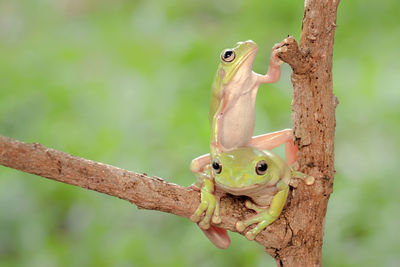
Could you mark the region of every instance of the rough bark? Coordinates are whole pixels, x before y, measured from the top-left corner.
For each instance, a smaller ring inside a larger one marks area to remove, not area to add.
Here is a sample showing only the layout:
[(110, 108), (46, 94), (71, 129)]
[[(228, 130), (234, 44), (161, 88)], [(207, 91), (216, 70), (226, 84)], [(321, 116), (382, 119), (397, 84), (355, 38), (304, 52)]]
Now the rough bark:
[[(303, 22), (303, 28), (299, 46), (292, 37), (285, 52), (280, 54), (280, 58), (292, 67), (293, 98), (292, 109), (293, 128), (299, 149), (299, 165), (302, 171), (315, 177), (315, 185), (307, 186), (299, 182), (297, 188), (291, 188), (288, 202), (279, 219), (257, 236), (256, 241), (265, 247), (267, 252), (275, 258), (278, 266), (321, 266), (321, 255), (324, 221), (328, 200), (332, 191), (334, 171), (334, 146), (335, 108), (338, 102), (332, 91), (332, 53), (337, 7), (340, 0), (306, 0)], [(28, 144), (9, 138), (0, 136), (0, 164), (12, 168), (62, 182), (115, 196), (135, 204), (140, 208), (163, 211), (189, 218), (199, 204), (200, 194), (196, 190), (169, 183), (160, 178), (132, 172), (108, 165), (72, 156), (66, 153), (50, 149), (36, 143)], [(236, 221), (245, 219), (255, 214), (244, 207), (243, 198), (227, 196), (221, 199), (221, 212), (222, 222), (219, 226), (234, 232)]]
[[(194, 189), (180, 186), (175, 184), (169, 183), (158, 177), (151, 177), (122, 169), (109, 165), (73, 156), (63, 152), (47, 148), (37, 143), (29, 144), (6, 137), (0, 135), (0, 165), (37, 175), (61, 182), (100, 192), (126, 200), (134, 204), (139, 208), (163, 211), (188, 218), (193, 214), (200, 202), (200, 193)], [(243, 198), (226, 196), (221, 199), (221, 214), (222, 222), (219, 226), (231, 231), (235, 231), (235, 224), (237, 220), (247, 218), (255, 214), (244, 207)], [(290, 238), (290, 234), (287, 230), (284, 218), (256, 237), (257, 242), (264, 246), (278, 246), (282, 243), (287, 243)]]
[(293, 88), (292, 116), (294, 133), (299, 150), (299, 157), (298, 161), (302, 171), (315, 177), (316, 181), (314, 185), (307, 187), (300, 184), (298, 188), (293, 190), (291, 201), (283, 215), (288, 218), (288, 227), (292, 233), (289, 243), (277, 248), (267, 250), (276, 260), (278, 266), (321, 266), (321, 257), (324, 221), (328, 200), (333, 188), (334, 172), (334, 147), (335, 109), (338, 102), (332, 91), (332, 60), (336, 15), (339, 0), (306, 0), (303, 21), (302, 32), (299, 47), (293, 38), (289, 44), (287, 53), (280, 55), (282, 59), (292, 66), (293, 72), (291, 77)]

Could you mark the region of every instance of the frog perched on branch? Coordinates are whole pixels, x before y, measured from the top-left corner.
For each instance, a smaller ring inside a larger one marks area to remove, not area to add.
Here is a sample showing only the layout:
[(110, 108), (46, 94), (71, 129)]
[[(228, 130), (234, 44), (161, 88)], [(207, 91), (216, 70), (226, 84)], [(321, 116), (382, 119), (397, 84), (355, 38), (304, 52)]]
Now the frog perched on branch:
[[(270, 66), (266, 75), (261, 75), (251, 71), (258, 49), (257, 44), (252, 41), (239, 42), (234, 48), (224, 50), (221, 54), (220, 64), (212, 87), (212, 91), (209, 115), (211, 129), (210, 148), (210, 153), (194, 159), (191, 164), (191, 170), (199, 179), (201, 190), (201, 202), (190, 220), (197, 222), (208, 238), (219, 248), (227, 248), (231, 243), (226, 231), (210, 224), (220, 224), (219, 205), (219, 198), (222, 193), (248, 196), (251, 200), (246, 200), (246, 207), (255, 211), (256, 215), (244, 221), (237, 221), (236, 230), (242, 233), (249, 225), (258, 224), (246, 233), (246, 237), (251, 240), (269, 225), (278, 218), (286, 202), (289, 190), (289, 184), (292, 177), (305, 178), (308, 185), (313, 183), (313, 178), (290, 168), (297, 161), (297, 148), (293, 142), (293, 134), (291, 129), (284, 130), (253, 137), (255, 121), (255, 105), (258, 88), (260, 84), (277, 82), (280, 77), (280, 66), (282, 62), (276, 55), (285, 51), (288, 40), (286, 39), (273, 47), (270, 62)], [(286, 157), (286, 162), (278, 156), (268, 151), (285, 143)]]

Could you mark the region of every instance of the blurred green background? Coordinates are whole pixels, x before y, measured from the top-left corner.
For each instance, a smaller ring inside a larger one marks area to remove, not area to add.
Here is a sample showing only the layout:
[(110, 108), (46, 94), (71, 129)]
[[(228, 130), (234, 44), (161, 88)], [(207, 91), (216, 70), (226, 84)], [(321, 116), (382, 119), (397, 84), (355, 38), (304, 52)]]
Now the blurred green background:
[[(169, 181), (186, 186), (196, 181), (188, 167), (192, 158), (207, 152), (209, 128), (207, 119), (210, 87), (216, 70), (220, 51), (242, 40), (253, 39), (261, 47), (253, 70), (265, 74), (272, 45), (283, 40), (289, 33), (299, 39), (303, 9), (303, 0), (258, 1), (230, 0), (216, 1), (172, 0), (164, 1), (46, 0), (28, 1), (2, 0), (0, 4), (0, 134), (28, 142), (35, 142), (82, 157), (165, 178)], [(397, 72), (400, 68), (400, 29), (399, 18), (400, 2), (395, 0), (381, 1), (343, 0), (339, 6), (333, 65), (334, 91), (340, 101), (337, 111), (336, 156), (336, 179), (327, 214), (323, 255), (324, 266), (400, 266), (400, 187), (399, 170), (400, 91)], [(274, 266), (274, 260), (258, 245), (232, 233), (232, 246), (225, 251), (214, 248), (195, 225), (186, 219), (154, 211), (138, 210), (135, 206), (116, 198), (26, 174), (0, 166), (0, 266)], [(281, 82), (261, 86), (258, 97), (256, 135), (290, 127), (291, 84), (289, 67), (284, 64)]]

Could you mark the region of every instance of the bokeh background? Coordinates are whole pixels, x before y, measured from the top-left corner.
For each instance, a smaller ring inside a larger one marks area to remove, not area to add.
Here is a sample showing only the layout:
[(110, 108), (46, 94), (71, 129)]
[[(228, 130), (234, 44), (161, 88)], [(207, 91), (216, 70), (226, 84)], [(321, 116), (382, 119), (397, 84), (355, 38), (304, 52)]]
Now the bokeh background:
[[(220, 51), (242, 40), (253, 39), (260, 47), (254, 68), (255, 72), (266, 73), (271, 46), (290, 34), (299, 39), (304, 1), (186, 0), (147, 1), (99, 0), (41, 0), (31, 1), (1, 0), (0, 5), (0, 134), (28, 142), (35, 142), (82, 157), (165, 178), (169, 181), (186, 186), (196, 181), (188, 167), (192, 158), (207, 152), (209, 128), (207, 119), (210, 87), (216, 70)], [(399, 88), (400, 52), (399, 0), (377, 1), (343, 0), (339, 6), (333, 65), (334, 91), (340, 101), (337, 111), (336, 156), (336, 179), (327, 214), (323, 255), (324, 266), (400, 266), (400, 188), (399, 167), (400, 92)], [(232, 233), (232, 246), (225, 251), (214, 248), (195, 225), (186, 219), (154, 211), (138, 210), (135, 206), (116, 198), (16, 171), (0, 166), (0, 266), (275, 266), (274, 261), (260, 246)], [(289, 67), (284, 64), (281, 82), (261, 86), (257, 102), (257, 134), (290, 127), (291, 84)]]

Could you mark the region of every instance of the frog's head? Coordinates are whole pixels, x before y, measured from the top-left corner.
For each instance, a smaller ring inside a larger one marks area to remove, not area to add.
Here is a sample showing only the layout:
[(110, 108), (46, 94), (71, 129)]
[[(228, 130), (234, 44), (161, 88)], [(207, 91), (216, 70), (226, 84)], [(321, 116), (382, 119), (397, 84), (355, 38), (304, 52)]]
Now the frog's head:
[(238, 42), (235, 47), (223, 50), (220, 57), (220, 63), (218, 73), (219, 77), (222, 79), (222, 83), (225, 84), (232, 80), (236, 76), (250, 75), (252, 71), (252, 67), (258, 50), (258, 47), (256, 43), (250, 40), (243, 42)]
[(274, 184), (281, 179), (286, 169), (286, 163), (279, 157), (271, 152), (251, 147), (244, 147), (237, 149), (217, 154), (212, 161), (212, 168), (216, 185), (225, 191), (234, 194), (240, 195), (240, 193), (263, 185)]

